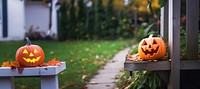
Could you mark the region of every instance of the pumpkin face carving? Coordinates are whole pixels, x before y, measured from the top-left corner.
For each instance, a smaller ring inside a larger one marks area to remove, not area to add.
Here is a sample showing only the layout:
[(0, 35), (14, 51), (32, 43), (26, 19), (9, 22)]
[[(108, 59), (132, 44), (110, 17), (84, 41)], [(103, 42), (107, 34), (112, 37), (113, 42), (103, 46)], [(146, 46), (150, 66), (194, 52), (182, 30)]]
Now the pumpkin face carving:
[(36, 45), (32, 45), (29, 39), (27, 37), (26, 39), (27, 43), (26, 45), (19, 48), (16, 53), (16, 62), (17, 60), (20, 64), (20, 66), (27, 67), (33, 67), (38, 66), (44, 63), (44, 52), (42, 48), (40, 46)]
[(141, 41), (140, 42), (138, 48), (138, 52), (141, 59), (146, 60), (155, 60), (160, 59), (164, 57), (166, 53), (166, 47), (164, 41), (163, 42), (162, 38), (156, 37), (151, 37), (154, 35), (150, 35), (149, 38), (146, 38)]

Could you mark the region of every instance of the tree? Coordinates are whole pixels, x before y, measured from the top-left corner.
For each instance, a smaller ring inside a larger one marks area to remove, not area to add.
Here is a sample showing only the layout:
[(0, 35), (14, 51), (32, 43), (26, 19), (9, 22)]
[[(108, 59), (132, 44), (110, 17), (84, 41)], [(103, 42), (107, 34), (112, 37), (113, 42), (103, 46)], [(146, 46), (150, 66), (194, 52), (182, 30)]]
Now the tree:
[(75, 0), (70, 0), (69, 11), (69, 21), (68, 25), (69, 23), (68, 37), (70, 39), (77, 37), (76, 36), (76, 30), (75, 32), (76, 24), (76, 20), (75, 7), (74, 6)]
[(94, 37), (94, 24), (95, 26), (94, 21), (95, 21), (94, 14), (94, 5), (90, 6), (92, 7), (89, 7), (87, 12), (86, 19), (86, 23), (85, 27), (87, 34), (86, 33), (86, 38), (89, 39), (92, 37)]
[(82, 38), (87, 38), (85, 37), (86, 35), (85, 23), (86, 21), (86, 7), (83, 1), (84, 0), (79, 0), (77, 1), (78, 5), (79, 9), (78, 8), (77, 22), (76, 28), (77, 32), (77, 37), (79, 40), (80, 36)]
[(114, 14), (113, 5), (113, 0), (108, 0), (106, 5), (105, 12), (106, 16), (105, 19), (106, 17), (105, 22), (106, 22), (105, 26), (106, 36), (109, 36), (109, 38), (113, 38), (112, 39), (116, 37), (115, 33), (116, 35), (116, 32), (115, 27), (117, 23), (116, 24), (116, 19)]
[(103, 21), (104, 22), (105, 21), (104, 12), (104, 8), (102, 4), (102, 0), (97, 0), (95, 7), (95, 23), (94, 34), (98, 37), (96, 38), (103, 37), (104, 25)]
[(67, 12), (67, 5), (65, 2), (63, 3), (62, 4), (59, 10), (60, 10), (59, 24), (58, 27), (58, 40), (62, 41), (66, 39), (67, 35), (67, 25), (66, 25), (68, 20), (66, 10)]

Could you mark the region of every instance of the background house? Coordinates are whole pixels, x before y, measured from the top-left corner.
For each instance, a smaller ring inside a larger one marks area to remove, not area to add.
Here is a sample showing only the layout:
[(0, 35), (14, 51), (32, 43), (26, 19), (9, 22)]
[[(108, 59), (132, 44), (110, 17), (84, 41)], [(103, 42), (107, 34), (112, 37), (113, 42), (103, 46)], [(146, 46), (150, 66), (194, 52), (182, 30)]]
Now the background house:
[(0, 0), (0, 40), (20, 40), (24, 38), (25, 28), (24, 29), (25, 23), (24, 6), (24, 1), (18, 0)]
[(54, 38), (56, 38), (57, 30), (57, 20), (58, 8), (56, 4), (58, 0), (0, 0), (0, 40), (23, 40), (25, 36), (25, 33), (30, 31), (31, 26), (32, 27), (39, 32), (41, 32), (44, 36), (49, 35), (54, 35)]

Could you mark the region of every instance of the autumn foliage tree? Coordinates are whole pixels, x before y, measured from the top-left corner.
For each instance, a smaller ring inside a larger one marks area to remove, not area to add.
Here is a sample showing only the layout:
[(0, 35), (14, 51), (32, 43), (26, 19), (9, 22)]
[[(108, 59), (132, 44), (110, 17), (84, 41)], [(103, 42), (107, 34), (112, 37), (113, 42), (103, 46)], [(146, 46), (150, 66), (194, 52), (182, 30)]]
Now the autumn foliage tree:
[[(146, 8), (149, 5), (147, 1), (147, 0), (128, 0), (131, 2), (127, 5), (124, 5), (124, 0), (62, 0), (68, 2), (64, 2), (61, 4), (67, 3), (67, 7), (65, 12), (60, 9), (61, 14), (64, 13), (62, 12), (67, 13), (65, 16), (67, 17), (62, 17), (63, 15), (60, 15), (60, 18), (64, 18), (64, 19), (59, 20), (66, 24), (59, 24), (62, 25), (59, 29), (60, 31), (61, 29), (66, 31), (65, 36), (64, 35), (58, 36), (68, 40), (86, 39), (115, 39), (122, 38), (133, 37), (133, 29), (134, 31), (133, 24), (133, 7), (137, 7), (138, 15), (138, 17), (136, 21), (144, 21), (148, 20), (151, 15), (150, 9)], [(153, 11), (156, 12), (156, 11), (159, 7), (158, 2), (158, 0), (148, 0), (149, 1), (151, 1), (151, 6), (153, 7)], [(118, 12), (128, 13), (122, 17), (124, 18), (117, 18), (121, 16), (119, 16)], [(144, 15), (140, 13), (145, 13), (145, 15)], [(59, 32), (62, 33), (62, 31)], [(64, 20), (65, 19), (66, 23)]]

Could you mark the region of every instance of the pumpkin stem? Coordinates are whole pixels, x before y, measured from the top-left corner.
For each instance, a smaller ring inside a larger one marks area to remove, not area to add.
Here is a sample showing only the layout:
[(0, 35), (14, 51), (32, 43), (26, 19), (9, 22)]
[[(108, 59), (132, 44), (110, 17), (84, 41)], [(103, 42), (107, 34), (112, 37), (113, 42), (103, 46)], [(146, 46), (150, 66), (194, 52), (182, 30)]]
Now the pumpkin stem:
[(152, 38), (153, 36), (153, 34), (151, 34), (150, 33), (149, 38)]
[(31, 42), (29, 38), (27, 37), (25, 37), (27, 44), (25, 45), (31, 45)]

